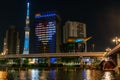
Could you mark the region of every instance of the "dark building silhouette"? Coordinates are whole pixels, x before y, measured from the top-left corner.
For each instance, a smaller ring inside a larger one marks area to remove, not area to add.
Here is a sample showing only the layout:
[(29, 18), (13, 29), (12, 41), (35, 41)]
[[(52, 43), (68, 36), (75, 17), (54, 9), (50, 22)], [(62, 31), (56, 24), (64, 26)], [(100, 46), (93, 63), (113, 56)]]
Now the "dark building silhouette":
[(20, 46), (19, 42), (20, 43), (19, 39), (19, 35), (15, 26), (10, 26), (10, 27), (6, 32), (6, 37), (4, 38), (4, 42), (3, 53), (6, 54), (19, 54), (19, 44)]

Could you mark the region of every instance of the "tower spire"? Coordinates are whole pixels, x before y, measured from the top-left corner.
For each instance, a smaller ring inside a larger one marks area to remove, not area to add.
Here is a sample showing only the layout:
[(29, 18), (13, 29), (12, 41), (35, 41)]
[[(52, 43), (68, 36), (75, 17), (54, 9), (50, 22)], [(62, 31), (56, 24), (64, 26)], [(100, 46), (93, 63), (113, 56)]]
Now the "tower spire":
[(29, 11), (30, 4), (28, 0), (27, 3), (27, 9), (26, 20), (25, 33), (24, 46), (23, 54), (29, 54), (29, 38), (30, 28), (30, 24)]

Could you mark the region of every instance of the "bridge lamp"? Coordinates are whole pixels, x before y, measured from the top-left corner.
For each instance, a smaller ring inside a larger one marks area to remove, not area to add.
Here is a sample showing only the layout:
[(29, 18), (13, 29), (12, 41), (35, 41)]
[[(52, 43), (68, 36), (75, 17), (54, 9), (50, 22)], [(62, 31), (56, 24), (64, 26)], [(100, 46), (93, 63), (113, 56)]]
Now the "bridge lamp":
[(116, 45), (120, 42), (120, 38), (116, 37), (111, 41), (115, 42)]

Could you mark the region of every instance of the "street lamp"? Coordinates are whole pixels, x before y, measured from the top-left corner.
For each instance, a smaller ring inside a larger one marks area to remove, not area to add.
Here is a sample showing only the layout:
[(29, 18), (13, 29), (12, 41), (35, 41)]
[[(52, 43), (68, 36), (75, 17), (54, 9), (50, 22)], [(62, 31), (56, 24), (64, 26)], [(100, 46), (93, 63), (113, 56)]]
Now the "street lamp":
[(116, 45), (120, 42), (120, 38), (116, 37), (111, 41), (115, 42)]

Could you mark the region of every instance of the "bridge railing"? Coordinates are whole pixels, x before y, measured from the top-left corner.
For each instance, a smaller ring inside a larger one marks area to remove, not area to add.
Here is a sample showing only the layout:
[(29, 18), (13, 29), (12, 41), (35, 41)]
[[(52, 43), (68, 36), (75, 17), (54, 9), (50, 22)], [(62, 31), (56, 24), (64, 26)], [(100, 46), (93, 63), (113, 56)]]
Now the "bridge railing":
[(105, 55), (106, 57), (116, 53), (116, 52), (120, 51), (120, 44), (119, 44), (116, 46), (110, 51)]
[(32, 58), (45, 57), (88, 57), (86, 56), (91, 57), (93, 57), (91, 56), (96, 57), (101, 57), (106, 53), (104, 52), (74, 52), (76, 53), (72, 52), (70, 53), (41, 53), (37, 54), (33, 53), (29, 54), (12, 54), (4, 55), (0, 55), (0, 58)]

